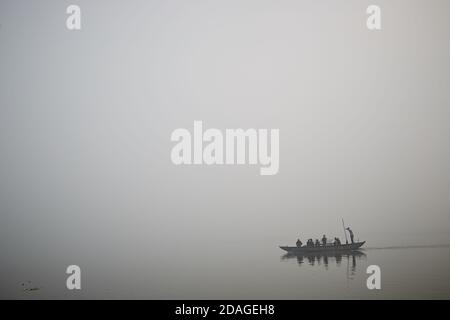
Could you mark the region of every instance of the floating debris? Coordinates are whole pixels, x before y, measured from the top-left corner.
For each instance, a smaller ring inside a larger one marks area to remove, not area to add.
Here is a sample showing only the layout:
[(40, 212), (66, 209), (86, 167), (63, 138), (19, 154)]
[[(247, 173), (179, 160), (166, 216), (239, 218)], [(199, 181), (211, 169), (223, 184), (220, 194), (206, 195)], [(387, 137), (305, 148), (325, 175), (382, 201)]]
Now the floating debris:
[(31, 281), (27, 281), (27, 283), (22, 283), (21, 285), (23, 288), (24, 286), (23, 291), (37, 291), (41, 289), (43, 287), (29, 286), (30, 285), (33, 283)]

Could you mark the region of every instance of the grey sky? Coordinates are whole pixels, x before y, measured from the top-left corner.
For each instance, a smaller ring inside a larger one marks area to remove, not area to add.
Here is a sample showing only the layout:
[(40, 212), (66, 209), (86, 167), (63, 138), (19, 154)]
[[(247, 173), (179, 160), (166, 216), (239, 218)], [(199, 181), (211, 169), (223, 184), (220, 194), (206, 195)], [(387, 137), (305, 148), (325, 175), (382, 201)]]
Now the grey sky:
[[(450, 85), (449, 0), (418, 1), (279, 1), (269, 0), (185, 1), (0, 1), (0, 251), (2, 264), (23, 275), (83, 261), (85, 265), (120, 267), (122, 263), (135, 265), (137, 274), (144, 260), (159, 270), (170, 267), (174, 251), (181, 246), (195, 249), (194, 257), (215, 248), (236, 259), (255, 245), (274, 246), (294, 242), (297, 237), (318, 237), (324, 233), (342, 237), (340, 217), (353, 227), (356, 236), (373, 245), (450, 243)], [(260, 176), (258, 166), (174, 166), (170, 160), (172, 130), (183, 127), (192, 130), (193, 120), (202, 120), (206, 128), (280, 128), (280, 170), (276, 176)], [(382, 31), (370, 32), (365, 26), (365, 8), (374, 2), (382, 8)], [(82, 10), (82, 31), (67, 31), (65, 8), (75, 2)], [(151, 292), (155, 296), (164, 284), (155, 283)], [(1, 296), (12, 295), (6, 288)]]

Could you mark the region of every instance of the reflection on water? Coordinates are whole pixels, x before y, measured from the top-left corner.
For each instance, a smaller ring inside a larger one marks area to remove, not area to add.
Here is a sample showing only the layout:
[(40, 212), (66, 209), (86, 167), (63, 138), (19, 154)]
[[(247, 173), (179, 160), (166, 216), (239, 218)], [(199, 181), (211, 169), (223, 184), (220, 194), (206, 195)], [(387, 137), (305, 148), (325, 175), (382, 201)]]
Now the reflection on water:
[(282, 260), (297, 259), (298, 266), (301, 266), (305, 263), (312, 266), (322, 267), (327, 271), (330, 263), (336, 264), (339, 268), (341, 266), (342, 262), (346, 263), (347, 271), (347, 277), (352, 278), (356, 274), (357, 264), (357, 260), (361, 260), (366, 258), (366, 254), (360, 251), (353, 251), (340, 253), (335, 252), (323, 253), (305, 253), (301, 254), (287, 253), (281, 257)]

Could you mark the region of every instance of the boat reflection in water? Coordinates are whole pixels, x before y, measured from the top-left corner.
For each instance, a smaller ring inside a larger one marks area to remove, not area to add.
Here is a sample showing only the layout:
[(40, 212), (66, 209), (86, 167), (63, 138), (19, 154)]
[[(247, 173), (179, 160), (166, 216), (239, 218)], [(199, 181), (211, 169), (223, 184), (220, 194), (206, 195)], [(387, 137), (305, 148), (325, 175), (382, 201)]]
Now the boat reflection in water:
[(332, 252), (290, 253), (285, 254), (280, 258), (283, 260), (293, 259), (297, 259), (298, 265), (301, 266), (306, 263), (312, 266), (322, 266), (326, 269), (328, 269), (330, 263), (336, 264), (337, 266), (341, 266), (343, 260), (345, 261), (348, 269), (351, 272), (350, 275), (356, 274), (357, 260), (362, 260), (366, 258), (366, 254), (361, 251), (355, 250), (354, 251), (342, 252)]

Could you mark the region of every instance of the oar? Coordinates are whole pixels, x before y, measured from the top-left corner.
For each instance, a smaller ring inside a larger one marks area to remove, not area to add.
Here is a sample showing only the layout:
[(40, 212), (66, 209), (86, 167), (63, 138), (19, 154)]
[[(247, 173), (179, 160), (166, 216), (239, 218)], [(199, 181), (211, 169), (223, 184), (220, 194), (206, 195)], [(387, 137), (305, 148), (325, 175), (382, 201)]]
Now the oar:
[(345, 238), (346, 240), (346, 244), (348, 244), (348, 239), (347, 238), (345, 226), (343, 217), (342, 219), (342, 223), (344, 231)]

